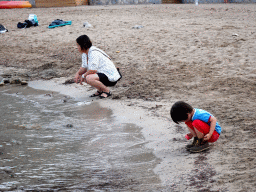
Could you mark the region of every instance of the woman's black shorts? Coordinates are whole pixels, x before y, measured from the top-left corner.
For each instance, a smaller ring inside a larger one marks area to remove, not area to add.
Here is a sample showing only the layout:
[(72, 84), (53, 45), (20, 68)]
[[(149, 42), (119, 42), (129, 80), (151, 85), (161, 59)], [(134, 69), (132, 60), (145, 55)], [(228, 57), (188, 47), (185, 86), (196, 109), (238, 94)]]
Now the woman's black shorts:
[(118, 81), (113, 82), (109, 81), (108, 77), (104, 74), (102, 73), (97, 73), (97, 74), (99, 77), (100, 82), (102, 82), (105, 86), (110, 87), (111, 86), (115, 86), (117, 82)]

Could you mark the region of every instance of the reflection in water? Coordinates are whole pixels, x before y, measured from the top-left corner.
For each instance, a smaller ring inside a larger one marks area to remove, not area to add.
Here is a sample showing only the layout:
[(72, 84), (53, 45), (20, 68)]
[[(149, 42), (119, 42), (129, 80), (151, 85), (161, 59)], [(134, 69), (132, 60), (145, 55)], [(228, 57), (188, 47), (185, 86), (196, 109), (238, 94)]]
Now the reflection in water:
[(145, 140), (140, 132), (141, 128), (137, 127), (133, 124), (117, 124), (110, 109), (102, 108), (96, 102), (89, 105), (77, 105), (76, 101), (59, 94), (42, 91), (34, 90), (28, 87), (7, 86), (0, 89), (1, 102), (0, 111), (1, 118), (0, 127), (0, 190), (4, 190), (43, 191), (51, 190), (60, 191), (69, 191), (80, 190), (84, 191), (93, 190), (111, 190), (128, 191), (132, 190), (143, 191), (159, 191), (161, 186), (160, 181), (157, 176), (152, 172), (159, 160), (153, 155), (152, 150), (148, 149), (144, 146)]

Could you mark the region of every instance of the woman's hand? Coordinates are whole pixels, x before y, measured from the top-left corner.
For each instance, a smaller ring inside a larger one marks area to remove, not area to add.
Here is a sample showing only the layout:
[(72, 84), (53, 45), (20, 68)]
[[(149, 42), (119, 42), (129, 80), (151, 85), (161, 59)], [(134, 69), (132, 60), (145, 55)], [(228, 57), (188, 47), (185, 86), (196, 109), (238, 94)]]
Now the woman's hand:
[(81, 76), (80, 77), (80, 83), (82, 86), (82, 82), (86, 82), (87, 84), (86, 80), (86, 76), (92, 74), (94, 74), (98, 71), (96, 70), (89, 70)]
[(81, 83), (82, 78), (81, 77), (82, 74), (86, 73), (87, 69), (86, 69), (82, 67), (80, 67), (80, 68), (75, 75), (74, 81), (77, 83), (81, 82), (79, 83)]
[(80, 83), (82, 86), (82, 82), (86, 82), (86, 75), (84, 73), (81, 77), (80, 75)]
[(80, 83), (79, 82), (81, 78), (81, 74), (80, 76), (77, 72), (74, 79), (74, 80), (76, 83)]

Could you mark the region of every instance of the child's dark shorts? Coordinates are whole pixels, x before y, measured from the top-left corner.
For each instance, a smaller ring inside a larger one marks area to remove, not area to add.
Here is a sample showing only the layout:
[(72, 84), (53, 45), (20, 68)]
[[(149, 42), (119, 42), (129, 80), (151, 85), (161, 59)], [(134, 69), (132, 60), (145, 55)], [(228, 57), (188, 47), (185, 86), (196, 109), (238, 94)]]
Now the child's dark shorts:
[(117, 82), (118, 81), (113, 82), (109, 81), (108, 77), (104, 74), (102, 73), (97, 73), (97, 74), (99, 77), (100, 82), (102, 82), (105, 86), (110, 87), (111, 86), (115, 86)]

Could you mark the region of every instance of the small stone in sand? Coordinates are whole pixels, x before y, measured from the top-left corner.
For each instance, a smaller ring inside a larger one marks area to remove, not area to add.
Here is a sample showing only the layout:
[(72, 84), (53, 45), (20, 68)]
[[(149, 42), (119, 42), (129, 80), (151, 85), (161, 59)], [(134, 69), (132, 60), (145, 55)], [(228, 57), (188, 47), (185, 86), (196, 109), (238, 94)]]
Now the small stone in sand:
[(131, 28), (135, 29), (139, 29), (145, 27), (140, 25), (135, 25), (135, 26)]
[(25, 81), (21, 81), (21, 85), (26, 85), (29, 84)]

